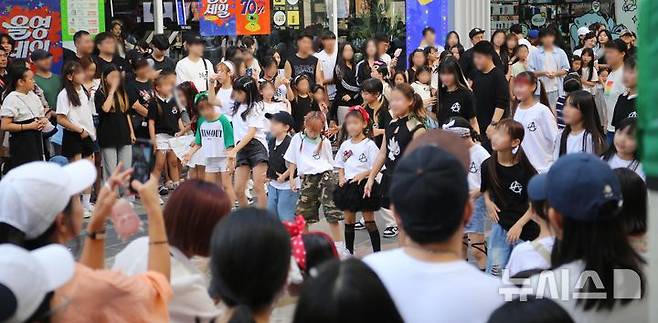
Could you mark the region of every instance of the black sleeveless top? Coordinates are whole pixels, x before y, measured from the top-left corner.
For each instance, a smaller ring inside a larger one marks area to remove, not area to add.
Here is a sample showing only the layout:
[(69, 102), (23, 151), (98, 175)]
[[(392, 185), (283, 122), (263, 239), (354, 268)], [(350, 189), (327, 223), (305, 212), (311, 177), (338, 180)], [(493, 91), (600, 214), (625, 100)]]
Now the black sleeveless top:
[(306, 58), (301, 58), (295, 54), (288, 58), (288, 62), (290, 63), (292, 70), (292, 77), (293, 79), (299, 75), (306, 74), (310, 79), (311, 86), (315, 83), (316, 77), (316, 69), (318, 64), (318, 60), (315, 56), (311, 55)]
[(387, 153), (385, 163), (387, 173), (391, 174), (409, 144), (412, 140), (414, 134), (418, 129), (425, 128), (424, 124), (414, 117), (407, 116), (391, 121), (385, 130), (385, 134), (387, 142)]

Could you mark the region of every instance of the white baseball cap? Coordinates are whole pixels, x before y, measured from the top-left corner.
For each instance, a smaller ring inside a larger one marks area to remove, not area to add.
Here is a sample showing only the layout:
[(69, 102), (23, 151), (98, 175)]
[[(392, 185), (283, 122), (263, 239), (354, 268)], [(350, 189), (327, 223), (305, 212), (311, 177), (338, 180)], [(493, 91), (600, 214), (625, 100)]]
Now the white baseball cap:
[(23, 232), (26, 239), (33, 239), (38, 237), (46, 231), (53, 223), (56, 215), (64, 210), (72, 197), (80, 193), (93, 184), (96, 178), (96, 170), (93, 164), (87, 160), (80, 160), (64, 166), (48, 162), (32, 162), (18, 167), (10, 171), (0, 182), (0, 222), (6, 223)]
[(583, 36), (587, 35), (590, 31), (590, 29), (588, 27), (584, 26), (582, 27), (580, 27), (577, 32), (578, 32), (578, 36)]
[(75, 263), (72, 254), (62, 245), (53, 244), (32, 251), (28, 251), (12, 244), (1, 244), (0, 249), (0, 321), (8, 323), (17, 323), (24, 322), (31, 317), (43, 301), (45, 296), (63, 285), (73, 277)]

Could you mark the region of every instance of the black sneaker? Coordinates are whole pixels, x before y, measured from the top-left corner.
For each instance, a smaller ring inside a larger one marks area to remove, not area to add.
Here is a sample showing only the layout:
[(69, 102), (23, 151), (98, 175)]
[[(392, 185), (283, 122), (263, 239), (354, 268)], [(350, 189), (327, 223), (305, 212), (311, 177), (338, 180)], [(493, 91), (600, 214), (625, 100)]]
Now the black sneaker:
[(366, 229), (365, 225), (363, 221), (363, 218), (355, 223), (354, 229), (357, 230), (362, 230)]
[(159, 195), (163, 196), (168, 194), (169, 192), (168, 188), (166, 186), (162, 185), (161, 187), (160, 185), (159, 191)]
[(397, 226), (390, 226), (385, 228), (382, 235), (386, 238), (394, 238), (398, 236), (399, 234), (399, 230)]

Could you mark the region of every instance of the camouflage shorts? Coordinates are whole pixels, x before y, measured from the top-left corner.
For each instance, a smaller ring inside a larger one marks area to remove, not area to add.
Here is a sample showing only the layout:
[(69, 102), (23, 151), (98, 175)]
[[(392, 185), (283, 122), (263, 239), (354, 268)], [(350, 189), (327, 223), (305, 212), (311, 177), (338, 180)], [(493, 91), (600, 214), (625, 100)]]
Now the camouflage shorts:
[(343, 219), (343, 212), (337, 209), (333, 199), (333, 193), (337, 184), (337, 175), (331, 171), (327, 171), (323, 173), (312, 175), (304, 175), (302, 181), (300, 196), (297, 203), (296, 213), (303, 216), (307, 223), (315, 223), (319, 221), (319, 207), (322, 205), (325, 218), (330, 223), (335, 223)]

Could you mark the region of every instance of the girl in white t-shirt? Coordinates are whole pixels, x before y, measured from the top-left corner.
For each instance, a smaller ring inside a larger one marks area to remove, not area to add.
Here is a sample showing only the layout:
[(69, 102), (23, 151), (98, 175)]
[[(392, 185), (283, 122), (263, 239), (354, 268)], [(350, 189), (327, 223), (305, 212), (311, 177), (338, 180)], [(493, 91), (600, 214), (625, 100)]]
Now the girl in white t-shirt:
[[(93, 114), (95, 110), (94, 103), (89, 94), (83, 85), (85, 81), (85, 72), (80, 63), (76, 61), (71, 61), (64, 66), (63, 73), (63, 80), (64, 88), (59, 94), (57, 98), (57, 121), (64, 129), (62, 144), (62, 155), (68, 158), (72, 161), (84, 158), (88, 158), (93, 161), (94, 152), (98, 150), (94, 142), (96, 139), (96, 130), (93, 121)], [(91, 211), (92, 207), (90, 202), (91, 192), (91, 187), (83, 193), (82, 198), (83, 206), (87, 211)]]
[(256, 196), (257, 204), (260, 208), (266, 208), (267, 200), (265, 188), (268, 154), (265, 130), (266, 121), (263, 104), (261, 100), (256, 80), (248, 76), (243, 76), (236, 80), (233, 87), (234, 106), (232, 110), (232, 121), (234, 130), (235, 148), (227, 151), (227, 157), (235, 159), (235, 186), (237, 198), (242, 208), (249, 206), (246, 194), (247, 184), (250, 178), (250, 173), (254, 184), (253, 188)]
[[(513, 91), (518, 103), (514, 115), (514, 120), (524, 125), (525, 133), (522, 146), (534, 168), (540, 173), (546, 172), (553, 162), (554, 144), (558, 129), (555, 116), (548, 106), (548, 102), (543, 85), (537, 78), (533, 72), (523, 72), (516, 76), (514, 83)], [(540, 103), (535, 98), (535, 93), (540, 86)]]
[(598, 74), (594, 62), (595, 59), (593, 50), (590, 48), (585, 48), (582, 52), (581, 61), (582, 59), (581, 77), (581, 81), (584, 90), (588, 91), (592, 95), (596, 95), (596, 87), (598, 80)]
[(566, 125), (564, 129), (560, 130), (555, 140), (554, 160), (556, 160), (561, 156), (566, 154), (584, 152), (596, 154), (598, 156), (604, 152), (606, 146), (596, 109), (596, 104), (594, 98), (588, 91), (582, 90), (570, 93), (565, 100), (565, 106), (563, 112), (563, 118)]
[[(354, 248), (356, 213), (362, 211), (374, 253), (381, 250), (379, 231), (375, 222), (374, 212), (380, 209), (380, 199), (378, 193), (372, 194), (364, 199), (364, 188), (379, 150), (376, 144), (370, 137), (372, 131), (368, 113), (362, 106), (355, 106), (346, 114), (342, 132), (346, 137), (335, 155), (335, 165), (338, 170), (338, 186), (334, 193), (334, 200), (336, 207), (344, 212), (345, 224), (344, 232), (346, 248), (353, 254)], [(374, 184), (373, 190), (379, 193), (379, 184)]]
[[(284, 99), (282, 99), (276, 96), (276, 90), (273, 82), (262, 79), (259, 82), (259, 89), (262, 97), (264, 109), (264, 113), (269, 114), (274, 114), (278, 112), (283, 111), (290, 113), (290, 102)], [(269, 136), (270, 130), (270, 125), (269, 120), (266, 119), (264, 129)]]
[(215, 88), (217, 101), (213, 103), (219, 106), (222, 114), (231, 120), (232, 118), (232, 110), (234, 106), (234, 101), (232, 96), (233, 90), (233, 83), (235, 75), (235, 64), (228, 60), (225, 60), (217, 64), (216, 70), (217, 68), (216, 80), (219, 86)]
[(615, 132), (613, 144), (609, 148), (603, 156), (603, 159), (607, 161), (609, 165), (612, 169), (621, 168), (627, 168), (632, 170), (640, 176), (645, 181), (646, 177), (638, 155), (636, 134), (637, 122), (637, 118), (627, 118), (619, 122), (616, 132)]
[(418, 94), (423, 100), (423, 104), (427, 111), (432, 111), (432, 107), (435, 105), (436, 101), (432, 94), (432, 89), (430, 85), (431, 79), (432, 74), (430, 69), (424, 66), (417, 69), (415, 75), (416, 79), (411, 85), (417, 95)]
[(236, 161), (228, 159), (227, 151), (233, 148), (234, 144), (234, 130), (228, 118), (223, 114), (211, 103), (212, 99), (206, 92), (201, 92), (195, 96), (196, 109), (199, 114), (195, 136), (195, 140), (192, 146), (183, 158), (182, 163), (187, 164), (197, 154), (202, 155), (205, 172), (204, 178), (208, 182), (215, 183), (222, 186), (227, 194), (230, 201), (230, 205), (234, 205), (236, 198), (231, 176), (228, 170), (228, 164)]
[[(309, 111), (304, 118), (303, 131), (294, 135), (283, 159), (290, 163), (288, 168), (291, 173), (297, 172), (302, 179), (302, 183), (296, 213), (302, 215), (308, 224), (319, 222), (319, 206), (323, 206), (323, 213), (329, 225), (331, 236), (336, 241), (342, 241), (339, 221), (343, 219), (343, 214), (336, 206), (333, 199), (333, 195), (338, 181), (334, 170), (334, 161), (330, 141), (323, 135), (326, 119), (324, 113), (317, 111)], [(293, 191), (299, 191), (295, 179), (291, 178), (289, 182)]]

